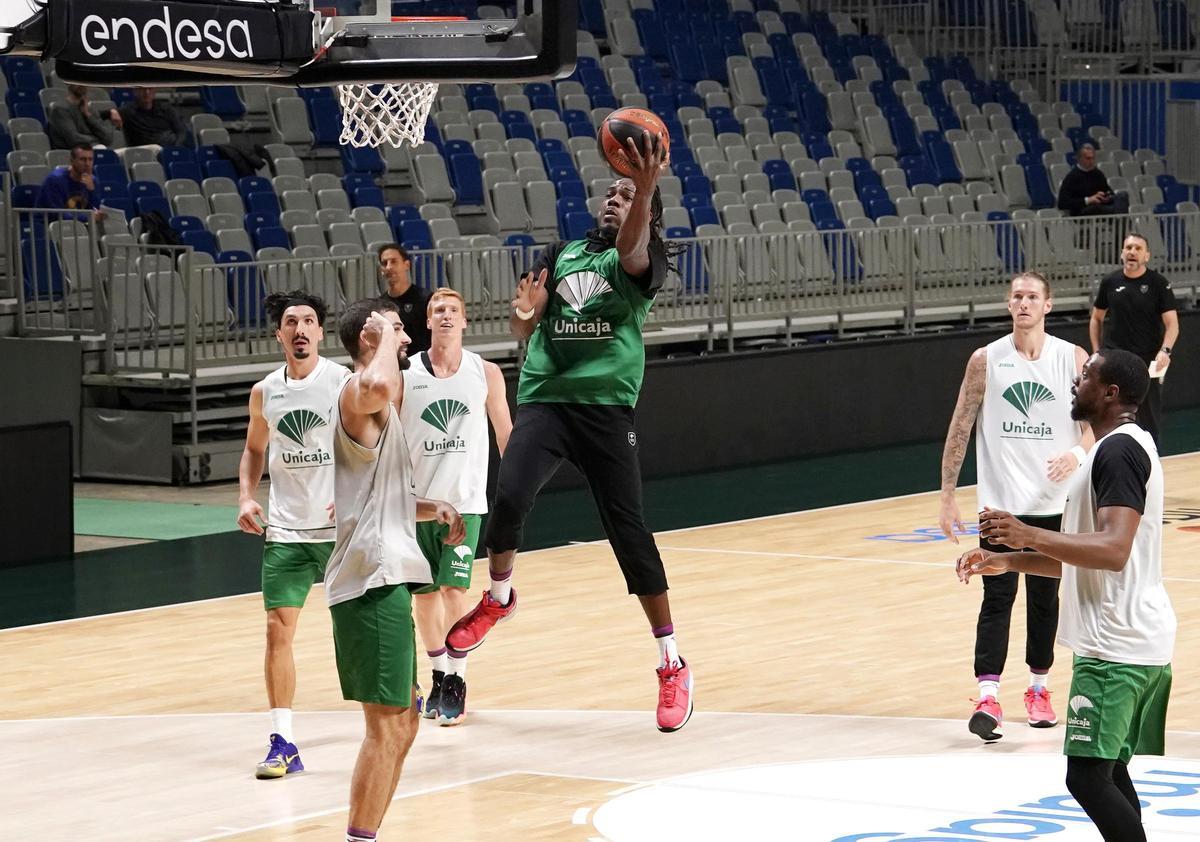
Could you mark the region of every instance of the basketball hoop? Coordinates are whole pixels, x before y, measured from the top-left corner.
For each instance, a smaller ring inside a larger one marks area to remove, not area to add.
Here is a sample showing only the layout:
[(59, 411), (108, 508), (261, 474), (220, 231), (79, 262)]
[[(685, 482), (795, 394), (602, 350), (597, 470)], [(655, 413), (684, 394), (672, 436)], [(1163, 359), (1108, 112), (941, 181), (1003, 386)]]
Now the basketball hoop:
[(345, 84), (338, 86), (339, 99), (342, 111), (342, 129), (340, 143), (356, 147), (379, 147), (385, 143), (398, 147), (405, 143), (416, 146), (423, 142), (425, 125), (438, 88), (438, 83), (406, 82), (407, 83), (371, 85)]

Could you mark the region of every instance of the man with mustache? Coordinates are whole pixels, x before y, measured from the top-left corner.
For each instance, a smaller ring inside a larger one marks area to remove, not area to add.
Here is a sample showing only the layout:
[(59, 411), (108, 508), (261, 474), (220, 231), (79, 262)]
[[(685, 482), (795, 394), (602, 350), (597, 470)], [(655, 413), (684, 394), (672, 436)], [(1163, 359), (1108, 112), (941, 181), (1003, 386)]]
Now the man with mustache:
[[(250, 534), (265, 534), (262, 571), (262, 588), (267, 617), (267, 643), (264, 669), (272, 725), (268, 755), (256, 768), (257, 779), (277, 778), (304, 768), (295, 744), (291, 710), (296, 684), (293, 642), (300, 613), (313, 582), (321, 580), (334, 545), (335, 527), (332, 511), (334, 499), (333, 427), (330, 422), (331, 408), (349, 371), (319, 354), (327, 308), (322, 299), (303, 290), (268, 295), (264, 305), (285, 355), (285, 364), (252, 387), (249, 405), (250, 419), (239, 469), (239, 529)], [(269, 517), (254, 498), (270, 448)]]

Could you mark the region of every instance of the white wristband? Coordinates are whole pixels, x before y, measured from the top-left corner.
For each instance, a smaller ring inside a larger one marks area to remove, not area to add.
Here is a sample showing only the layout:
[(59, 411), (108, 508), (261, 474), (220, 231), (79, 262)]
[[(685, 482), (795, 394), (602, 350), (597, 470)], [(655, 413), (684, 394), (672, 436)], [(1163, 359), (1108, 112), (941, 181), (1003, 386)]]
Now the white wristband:
[(514, 308), (517, 317), (522, 320), (529, 320), (535, 315), (535, 309), (532, 308), (528, 310), (522, 310), (518, 308)]
[(1082, 464), (1088, 453), (1079, 445), (1075, 445), (1068, 451), (1075, 456), (1079, 464)]

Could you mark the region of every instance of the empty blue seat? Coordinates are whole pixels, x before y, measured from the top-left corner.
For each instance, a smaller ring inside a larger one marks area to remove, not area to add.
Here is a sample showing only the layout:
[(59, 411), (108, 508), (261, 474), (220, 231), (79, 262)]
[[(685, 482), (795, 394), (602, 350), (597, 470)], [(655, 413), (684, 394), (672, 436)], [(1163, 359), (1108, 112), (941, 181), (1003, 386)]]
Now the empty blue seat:
[(185, 216), (171, 216), (169, 219), (169, 224), (172, 229), (182, 235), (185, 231), (200, 230), (204, 230), (204, 221), (197, 217), (183, 215)]
[(238, 176), (236, 170), (231, 162), (224, 158), (216, 158), (205, 161), (202, 166), (205, 177), (224, 177), (232, 180), (236, 180)]
[(218, 253), (218, 248), (215, 236), (212, 232), (202, 229), (197, 230), (193, 229), (184, 231), (181, 235), (184, 244), (191, 247), (197, 251), (205, 252), (215, 258)]
[(771, 190), (784, 189), (796, 190), (796, 181), (790, 167), (786, 161), (777, 159), (763, 162), (762, 169), (769, 179)]
[(199, 89), (205, 112), (214, 114), (225, 120), (234, 120), (239, 119), (245, 114), (245, 108), (233, 86), (209, 85), (200, 85)]
[(245, 214), (243, 218), (244, 228), (248, 231), (252, 232), (263, 227), (275, 227), (279, 225), (279, 216), (277, 213), (265, 212), (250, 212)]
[(160, 149), (158, 156), (159, 162), (166, 168), (172, 163), (181, 161), (197, 163), (195, 151), (191, 148), (178, 146), (165, 146)]
[(325, 98), (309, 99), (306, 103), (309, 116), (309, 120), (314, 139), (313, 146), (317, 148), (331, 148), (339, 145), (339, 141), (342, 129), (341, 107), (337, 99)]
[(483, 196), (483, 186), (481, 168), (479, 159), (472, 153), (466, 154), (457, 154), (450, 156), (448, 171), (451, 183), (456, 193), (456, 204), (482, 205), (484, 201)]
[(1046, 170), (1039, 161), (1024, 164), (1023, 167), (1028, 194), (1033, 208), (1038, 209), (1055, 207), (1056, 203), (1055, 195), (1051, 189)]
[(152, 212), (156, 212), (162, 215), (164, 219), (168, 219), (171, 215), (171, 209), (169, 204), (165, 197), (161, 196), (144, 196), (136, 198), (135, 203), (136, 208), (139, 215)]
[(113, 184), (128, 184), (128, 178), (124, 166), (120, 164), (109, 164), (105, 165), (94, 165), (93, 172), (96, 183)]
[(594, 226), (595, 221), (590, 214), (585, 211), (569, 213), (565, 216), (560, 224), (560, 234), (564, 239), (571, 240), (583, 239), (588, 231)]
[(528, 123), (513, 122), (505, 125), (506, 133), (508, 138), (523, 138), (534, 142), (538, 139), (532, 124)]
[(281, 211), (278, 195), (272, 190), (260, 191), (250, 193), (243, 197), (247, 211), (254, 213), (272, 213), (277, 216)]
[(405, 242), (417, 242), (422, 243), (422, 248), (432, 248), (432, 238), (428, 223), (419, 217), (415, 219), (402, 219), (400, 226), (401, 240)]
[(583, 199), (587, 199), (587, 191), (585, 186), (582, 181), (575, 179), (562, 180), (555, 184), (556, 193), (558, 197), (577, 197)]
[(166, 173), (169, 179), (184, 179), (193, 181), (198, 183), (202, 181), (203, 177), (199, 165), (194, 161), (184, 161), (174, 161), (166, 165)]
[(283, 228), (275, 226), (265, 226), (251, 230), (251, 237), (256, 249), (275, 247), (291, 249), (290, 240), (287, 233)]
[(262, 304), (267, 292), (258, 274), (251, 255), (244, 251), (220, 251), (216, 256), (216, 263), (225, 265), (227, 298), (237, 322), (242, 325), (257, 325), (264, 323), (265, 315)]
[(352, 207), (375, 207), (381, 210), (385, 208), (385, 197), (382, 188), (375, 185), (357, 186), (350, 195)]
[(38, 227), (28, 234), (23, 234), (20, 245), (21, 249), (23, 269), (23, 282), (26, 298), (41, 301), (56, 300), (62, 297), (64, 290), (63, 274), (57, 255), (57, 250), (49, 245), (42, 229)]
[(383, 174), (386, 169), (386, 165), (377, 149), (373, 147), (356, 147), (344, 145), (339, 147), (344, 173), (352, 173)]
[(694, 228), (707, 224), (716, 225), (720, 225), (720, 219), (716, 210), (710, 205), (699, 205), (689, 209), (689, 214)]

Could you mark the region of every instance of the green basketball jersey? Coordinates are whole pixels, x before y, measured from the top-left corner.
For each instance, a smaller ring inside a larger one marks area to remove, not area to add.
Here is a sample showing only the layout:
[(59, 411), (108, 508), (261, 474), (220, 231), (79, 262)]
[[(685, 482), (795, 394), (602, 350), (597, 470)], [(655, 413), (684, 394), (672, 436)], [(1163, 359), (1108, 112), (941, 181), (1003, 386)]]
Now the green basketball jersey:
[(529, 341), (527, 355), (520, 375), (517, 403), (566, 403), (635, 406), (644, 377), (645, 355), (641, 329), (654, 300), (623, 271), (616, 247), (599, 252), (586, 251), (587, 240), (577, 240), (562, 245), (547, 283), (549, 298), (546, 310)]

